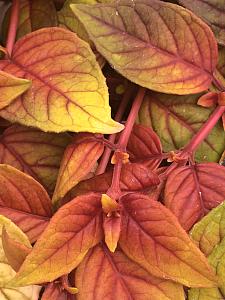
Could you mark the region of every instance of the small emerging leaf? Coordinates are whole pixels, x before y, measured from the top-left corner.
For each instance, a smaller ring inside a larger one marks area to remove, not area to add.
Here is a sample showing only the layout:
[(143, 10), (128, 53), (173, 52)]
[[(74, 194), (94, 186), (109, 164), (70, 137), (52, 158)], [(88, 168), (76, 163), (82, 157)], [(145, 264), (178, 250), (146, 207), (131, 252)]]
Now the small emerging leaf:
[(31, 80), (24, 79), (16, 77), (12, 75), (1, 70), (0, 71), (0, 109), (2, 109), (7, 106), (16, 98), (20, 95), (24, 93), (27, 89), (31, 87)]
[(155, 0), (123, 0), (110, 3), (91, 5), (79, 4), (71, 6), (76, 16), (80, 19), (97, 49), (109, 62), (115, 69), (130, 80), (137, 84), (159, 92), (178, 94), (191, 94), (200, 92), (208, 88), (212, 80), (218, 57), (216, 40), (212, 32), (208, 26), (197, 17), (189, 11), (179, 6), (161, 1)]

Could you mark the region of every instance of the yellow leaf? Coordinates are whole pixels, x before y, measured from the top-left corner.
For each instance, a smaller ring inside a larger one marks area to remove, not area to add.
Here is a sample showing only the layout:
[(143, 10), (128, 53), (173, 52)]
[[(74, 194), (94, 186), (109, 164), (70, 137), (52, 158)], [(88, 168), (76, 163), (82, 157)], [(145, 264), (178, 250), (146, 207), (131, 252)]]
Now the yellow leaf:
[(2, 241), (1, 236), (3, 227), (6, 228), (8, 234), (15, 240), (23, 244), (28, 247), (31, 247), (29, 240), (25, 234), (12, 222), (4, 216), (0, 215), (0, 299), (15, 300), (37, 300), (39, 295), (40, 287), (36, 286), (29, 286), (17, 288), (10, 286), (9, 282), (15, 275), (14, 271), (8, 263), (2, 245)]

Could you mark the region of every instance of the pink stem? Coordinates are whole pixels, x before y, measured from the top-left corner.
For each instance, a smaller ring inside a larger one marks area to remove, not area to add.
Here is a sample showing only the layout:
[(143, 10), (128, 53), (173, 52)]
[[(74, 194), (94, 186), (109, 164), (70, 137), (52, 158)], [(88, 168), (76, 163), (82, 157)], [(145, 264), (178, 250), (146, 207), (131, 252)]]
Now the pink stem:
[(13, 0), (11, 11), (10, 21), (9, 28), (6, 45), (6, 48), (9, 56), (11, 56), (16, 38), (17, 29), (19, 17), (20, 1), (18, 0)]
[(192, 154), (196, 149), (204, 140), (209, 134), (210, 132), (216, 124), (221, 117), (225, 111), (225, 106), (218, 106), (215, 110), (211, 115), (206, 123), (202, 126), (198, 132), (191, 140), (188, 145), (184, 148), (182, 152), (185, 153)]
[[(128, 87), (122, 99), (118, 110), (115, 116), (115, 121), (120, 122), (122, 118), (128, 104), (131, 96), (133, 92), (133, 86), (129, 87)], [(104, 173), (108, 164), (111, 153), (111, 149), (107, 147), (106, 147), (100, 162), (98, 167), (95, 173), (97, 175)], [(111, 134), (109, 138), (109, 141), (111, 144), (115, 142), (116, 136), (116, 134)]]
[[(122, 150), (122, 151), (126, 151), (127, 144), (134, 124), (141, 105), (145, 95), (146, 89), (142, 87), (140, 87), (138, 91), (137, 95), (133, 103), (132, 107), (125, 125), (125, 128), (121, 134), (119, 140), (118, 144), (118, 148)], [(120, 185), (120, 179), (122, 167), (122, 162), (121, 160), (115, 164), (113, 171), (113, 175), (112, 182), (111, 186), (107, 192), (108, 195), (114, 199), (117, 200), (121, 194)]]

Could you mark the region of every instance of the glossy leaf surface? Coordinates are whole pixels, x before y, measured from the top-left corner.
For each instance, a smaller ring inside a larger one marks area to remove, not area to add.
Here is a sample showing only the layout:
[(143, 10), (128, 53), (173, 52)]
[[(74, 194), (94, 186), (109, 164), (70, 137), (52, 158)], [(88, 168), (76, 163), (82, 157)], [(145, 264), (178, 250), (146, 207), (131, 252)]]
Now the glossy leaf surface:
[(42, 232), (48, 223), (50, 217), (52, 213), (51, 208), (51, 201), (47, 193), (41, 185), (31, 177), (25, 174), (10, 166), (6, 165), (0, 165), (0, 214), (4, 215), (10, 219), (22, 229), (28, 236), (31, 242), (34, 242)]
[(159, 277), (170, 279), (191, 287), (212, 287), (216, 286), (214, 274), (208, 263), (206, 258), (194, 244), (182, 228), (173, 214), (165, 207), (160, 203), (147, 196), (136, 193), (125, 195), (121, 200), (122, 208), (122, 227), (119, 245), (126, 254), (152, 274)]
[(151, 169), (156, 169), (159, 165), (162, 159), (162, 148), (161, 143), (159, 138), (152, 129), (153, 128), (148, 127), (138, 124), (134, 125), (134, 126), (128, 142), (127, 150), (129, 154), (129, 159), (133, 162), (137, 162), (142, 163)]
[(4, 131), (4, 132), (0, 138), (0, 163), (4, 164), (8, 164), (28, 174), (38, 181), (51, 193), (53, 192), (55, 185), (63, 153), (67, 145), (71, 139), (70, 139), (69, 135), (62, 133), (63, 134), (45, 133), (36, 129), (17, 125), (13, 125)]
[(0, 68), (7, 72), (32, 80), (32, 88), (26, 93), (15, 101), (5, 109), (1, 111), (0, 115), (8, 120), (39, 128), (45, 131), (61, 132), (64, 131), (87, 131), (105, 133), (112, 133), (117, 132), (123, 129), (123, 125), (117, 123), (112, 120), (110, 114), (111, 110), (108, 103), (108, 92), (104, 77), (93, 53), (87, 43), (78, 38), (75, 34), (64, 29), (52, 27), (52, 28), (41, 29), (27, 35), (18, 41), (14, 47), (12, 56), (10, 60), (0, 61)]
[(58, 177), (56, 186), (53, 197), (53, 203), (55, 203), (59, 200), (64, 197), (67, 192), (69, 191), (88, 175), (92, 171), (96, 165), (97, 161), (102, 154), (104, 149), (103, 143), (94, 140), (94, 135), (83, 134), (76, 137), (70, 145), (68, 145), (64, 153), (63, 159), (62, 159)]
[(197, 15), (210, 25), (216, 37), (218, 42), (223, 45), (225, 45), (225, 8), (224, 10), (225, 5), (225, 1), (223, 0), (206, 0), (208, 1), (202, 0), (179, 0), (179, 3), (191, 10)]
[(39, 295), (40, 287), (36, 286), (29, 286), (25, 287), (17, 288), (10, 286), (9, 281), (14, 277), (15, 273), (9, 264), (5, 255), (2, 244), (2, 229), (5, 228), (11, 238), (27, 246), (31, 245), (26, 235), (13, 223), (8, 219), (1, 215), (0, 218), (0, 271), (1, 269), (0, 276), (0, 299), (15, 300), (37, 300)]
[[(200, 95), (186, 96), (167, 95), (156, 93), (148, 93), (146, 96), (139, 113), (139, 122), (144, 125), (152, 127), (161, 140), (164, 152), (172, 151), (173, 150), (183, 148), (198, 131), (203, 124), (207, 121), (212, 111), (211, 109), (201, 107), (197, 105), (197, 101)], [(195, 158), (198, 162), (213, 161), (218, 161), (225, 147), (225, 134), (221, 123), (219, 121), (218, 123), (211, 132), (204, 142), (200, 144), (195, 154)]]
[(156, 0), (124, 0), (107, 4), (99, 4), (94, 6), (79, 4), (71, 6), (75, 14), (83, 23), (90, 37), (95, 44), (97, 49), (110, 63), (115, 69), (130, 80), (144, 87), (161, 92), (179, 94), (188, 94), (200, 92), (208, 88), (212, 80), (212, 75), (217, 62), (217, 45), (213, 34), (207, 25), (189, 11), (175, 5)]
[(0, 109), (2, 109), (7, 106), (17, 97), (26, 91), (31, 85), (31, 81), (29, 80), (24, 79), (16, 77), (10, 74), (0, 70)]
[(165, 280), (160, 279), (153, 276), (148, 273), (137, 264), (132, 261), (121, 251), (116, 251), (114, 254), (110, 253), (106, 246), (99, 245), (89, 251), (83, 262), (79, 266), (76, 272), (75, 283), (79, 290), (77, 297), (78, 300), (89, 300), (104, 299), (111, 300), (116, 299), (125, 300), (129, 299), (138, 300), (144, 300), (148, 299), (155, 300), (173, 300), (175, 295), (177, 300), (184, 300), (184, 295), (183, 290), (181, 285)]
[(212, 209), (225, 200), (225, 168), (214, 163), (207, 163), (205, 164), (198, 164), (189, 166), (179, 167), (169, 174), (165, 187), (164, 194), (164, 202), (167, 208), (169, 208), (178, 219), (183, 228), (189, 230), (195, 223)]
[(97, 244), (102, 238), (102, 210), (101, 206), (100, 195), (92, 193), (87, 195), (78, 197), (73, 200), (59, 209), (51, 219), (50, 223), (36, 243), (32, 251), (27, 257), (12, 283), (15, 286), (20, 286), (51, 281), (59, 277), (72, 271), (82, 260), (89, 249)]

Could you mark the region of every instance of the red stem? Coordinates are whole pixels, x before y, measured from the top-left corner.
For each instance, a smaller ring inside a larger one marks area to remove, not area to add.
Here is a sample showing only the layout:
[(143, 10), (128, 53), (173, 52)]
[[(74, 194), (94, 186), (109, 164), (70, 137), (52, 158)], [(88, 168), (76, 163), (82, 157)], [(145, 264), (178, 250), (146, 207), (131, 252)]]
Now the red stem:
[[(122, 118), (130, 99), (134, 89), (132, 85), (131, 87), (128, 87), (122, 99), (118, 110), (115, 116), (115, 121), (120, 122)], [(97, 175), (104, 173), (108, 164), (111, 153), (111, 149), (107, 147), (106, 147), (100, 162), (98, 167), (95, 173)], [(109, 141), (111, 144), (115, 142), (116, 136), (116, 134), (111, 134), (109, 137)]]
[[(140, 87), (137, 94), (132, 106), (132, 107), (125, 125), (125, 128), (121, 134), (119, 139), (118, 146), (119, 150), (125, 152), (130, 135), (134, 124), (141, 105), (146, 91), (146, 89), (142, 87)], [(112, 182), (111, 186), (107, 192), (108, 195), (112, 198), (116, 200), (120, 197), (121, 193), (120, 186), (120, 179), (122, 167), (122, 160), (121, 160), (115, 164), (113, 171), (113, 175)]]
[(20, 1), (18, 0), (13, 0), (11, 11), (10, 21), (8, 35), (7, 37), (6, 48), (9, 56), (11, 56), (14, 45), (16, 38), (17, 29), (19, 17)]
[(204, 140), (209, 134), (210, 132), (216, 124), (221, 117), (225, 111), (225, 106), (218, 106), (215, 110), (211, 115), (206, 123), (202, 126), (198, 132), (191, 140), (188, 145), (184, 148), (182, 152), (183, 154), (187, 153), (192, 155), (193, 153), (197, 148)]

